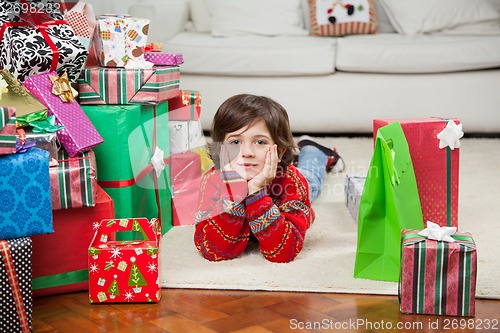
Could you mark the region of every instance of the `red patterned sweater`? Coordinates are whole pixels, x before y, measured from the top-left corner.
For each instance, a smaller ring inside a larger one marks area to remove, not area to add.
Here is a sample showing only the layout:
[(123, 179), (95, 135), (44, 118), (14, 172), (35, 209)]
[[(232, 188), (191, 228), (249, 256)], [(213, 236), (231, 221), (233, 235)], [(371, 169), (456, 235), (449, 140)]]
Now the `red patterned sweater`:
[(195, 244), (199, 252), (208, 260), (217, 261), (238, 257), (245, 249), (252, 233), (259, 242), (260, 251), (267, 260), (274, 262), (290, 262), (297, 256), (303, 246), (306, 231), (314, 219), (314, 213), (310, 204), (307, 182), (300, 172), (294, 166), (290, 166), (285, 170), (278, 168), (276, 177), (271, 184), (264, 189), (247, 196), (247, 182), (234, 172), (212, 170), (202, 178), (194, 239)]

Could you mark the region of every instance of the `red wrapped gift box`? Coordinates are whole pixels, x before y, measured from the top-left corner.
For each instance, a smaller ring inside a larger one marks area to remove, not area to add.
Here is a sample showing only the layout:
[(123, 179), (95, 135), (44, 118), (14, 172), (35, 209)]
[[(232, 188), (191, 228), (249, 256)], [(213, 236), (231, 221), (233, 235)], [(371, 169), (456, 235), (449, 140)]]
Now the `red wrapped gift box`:
[(402, 231), (402, 257), (400, 287), (400, 309), (402, 313), (429, 314), (455, 316), (475, 316), (475, 304), (477, 261), (476, 247), (473, 239), (469, 233), (456, 233), (451, 236), (456, 242), (436, 241), (419, 235), (417, 230), (407, 230)]
[[(460, 149), (439, 148), (439, 140), (436, 136), (447, 126), (447, 120), (438, 118), (424, 118), (420, 119), (403, 119), (399, 120), (389, 119), (374, 119), (373, 124), (374, 136), (379, 128), (395, 121), (399, 121), (407, 140), (415, 174), (422, 210), (423, 222), (432, 221), (442, 226), (453, 226), (458, 227), (459, 156)], [(457, 119), (452, 119), (457, 125), (461, 122)]]
[(55, 232), (51, 234), (33, 236), (33, 296), (42, 296), (84, 290), (88, 290), (88, 268), (87, 257), (88, 245), (91, 241), (94, 234), (94, 224), (104, 219), (114, 218), (114, 203), (104, 190), (98, 187), (98, 193), (95, 207), (85, 207), (53, 211), (54, 228)]
[[(89, 289), (90, 303), (131, 302), (158, 302), (161, 297), (161, 289), (159, 285), (159, 249), (160, 229), (157, 219), (136, 218), (122, 219), (102, 220), (88, 249)], [(116, 241), (116, 233), (124, 231), (136, 231), (140, 233), (142, 238), (131, 241)]]

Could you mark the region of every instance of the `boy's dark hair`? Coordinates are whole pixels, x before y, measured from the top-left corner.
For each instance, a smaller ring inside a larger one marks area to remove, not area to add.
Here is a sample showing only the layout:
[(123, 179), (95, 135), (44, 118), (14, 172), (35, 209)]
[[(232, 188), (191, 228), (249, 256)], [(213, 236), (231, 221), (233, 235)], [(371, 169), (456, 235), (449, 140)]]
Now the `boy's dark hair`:
[(270, 134), (278, 149), (279, 155), (284, 149), (284, 153), (279, 163), (284, 169), (291, 164), (293, 159), (293, 151), (296, 147), (290, 128), (288, 115), (284, 107), (275, 101), (268, 97), (248, 94), (239, 94), (229, 98), (220, 105), (213, 119), (211, 135), (213, 143), (210, 148), (210, 155), (214, 162), (216, 167), (220, 167), (219, 159), (220, 145), (225, 139), (226, 134), (254, 124), (260, 120), (263, 120), (269, 130)]

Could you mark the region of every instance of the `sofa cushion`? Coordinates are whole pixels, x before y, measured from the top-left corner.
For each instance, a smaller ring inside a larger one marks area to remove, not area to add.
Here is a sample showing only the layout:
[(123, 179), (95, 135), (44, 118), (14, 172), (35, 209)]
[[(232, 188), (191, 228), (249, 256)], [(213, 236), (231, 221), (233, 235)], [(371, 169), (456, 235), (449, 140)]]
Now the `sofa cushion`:
[(310, 21), (311, 23), (310, 34), (318, 36), (341, 36), (355, 34), (374, 34), (376, 31), (376, 18), (374, 4), (374, 0), (351, 0), (347, 1), (343, 0), (309, 0)]
[(491, 68), (500, 66), (500, 37), (476, 36), (462, 36), (458, 38), (454, 36), (438, 35), (427, 35), (405, 36), (397, 34), (378, 34), (374, 36), (351, 36), (339, 39), (337, 45), (337, 52), (336, 69), (341, 71), (387, 73), (432, 73), (460, 71)]
[(470, 24), (499, 19), (499, 14), (495, 8), (489, 1), (483, 0), (478, 0), (474, 1), (468, 0), (421, 0), (417, 1), (413, 0), (381, 0), (381, 4), (384, 6), (392, 24), (398, 33), (402, 34), (411, 35), (434, 32), (457, 27), (466, 24)]
[(307, 75), (330, 74), (334, 72), (336, 38), (329, 38), (305, 36), (279, 36), (275, 37), (255, 36), (246, 36), (219, 38), (214, 38), (208, 33), (183, 32), (164, 43), (164, 52), (179, 52), (183, 53), (185, 63), (181, 66), (183, 73), (256, 76), (271, 75), (283, 76), (292, 75)]
[(216, 37), (222, 37), (248, 35), (276, 36), (279, 35), (307, 35), (307, 31), (304, 28), (304, 24), (302, 12), (301, 0), (208, 0), (208, 5), (211, 18), (212, 35)]

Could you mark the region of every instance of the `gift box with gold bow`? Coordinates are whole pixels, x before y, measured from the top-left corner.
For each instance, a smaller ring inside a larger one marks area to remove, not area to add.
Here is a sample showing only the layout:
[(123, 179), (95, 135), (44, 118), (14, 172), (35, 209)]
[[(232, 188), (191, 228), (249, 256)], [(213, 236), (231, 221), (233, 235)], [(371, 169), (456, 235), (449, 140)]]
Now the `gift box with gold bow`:
[(78, 77), (81, 69), (85, 63), (88, 52), (76, 36), (59, 11), (57, 4), (46, 2), (36, 2), (25, 0), (11, 2), (5, 1), (0, 1), (0, 66), (10, 71), (21, 82), (31, 75), (53, 71), (60, 73), (67, 72), (70, 80), (75, 81)]
[(78, 153), (89, 150), (103, 142), (102, 138), (82, 109), (75, 99), (76, 95), (76, 91), (70, 85), (65, 75), (60, 77), (54, 72), (29, 76), (23, 83), (27, 89), (45, 105), (48, 109), (50, 114), (55, 116), (57, 125), (61, 125), (65, 127), (57, 132), (57, 136), (61, 144), (71, 157), (75, 157)]

